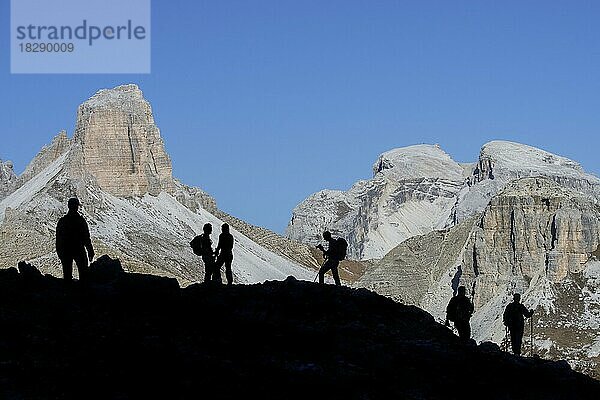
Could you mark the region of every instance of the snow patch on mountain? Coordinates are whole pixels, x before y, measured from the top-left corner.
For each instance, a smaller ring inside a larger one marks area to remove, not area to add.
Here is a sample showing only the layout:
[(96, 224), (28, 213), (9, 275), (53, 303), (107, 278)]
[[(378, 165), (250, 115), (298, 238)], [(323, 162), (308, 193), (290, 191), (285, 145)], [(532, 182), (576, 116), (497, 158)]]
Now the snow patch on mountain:
[(62, 170), (64, 162), (67, 156), (67, 152), (62, 155), (45, 168), (38, 174), (6, 198), (0, 202), (0, 225), (3, 221), (6, 208), (16, 208), (27, 202), (46, 187)]

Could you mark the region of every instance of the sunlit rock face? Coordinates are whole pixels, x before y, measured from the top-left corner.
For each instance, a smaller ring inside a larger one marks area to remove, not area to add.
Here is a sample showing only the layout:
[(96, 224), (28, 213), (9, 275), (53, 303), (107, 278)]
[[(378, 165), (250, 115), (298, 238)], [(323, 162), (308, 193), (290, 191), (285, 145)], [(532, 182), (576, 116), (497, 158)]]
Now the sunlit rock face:
[(165, 150), (159, 130), (155, 124), (151, 108), (136, 85), (125, 85), (99, 91), (79, 107), (75, 134), (73, 139), (77, 146), (72, 155), (73, 166), (92, 175), (101, 189), (116, 196), (138, 196), (148, 193), (155, 196), (162, 191), (172, 191), (174, 186), (172, 175), (171, 161)]
[(600, 243), (600, 208), (594, 199), (581, 193), (564, 187), (546, 178), (525, 178), (511, 183), (505, 190), (491, 200), (471, 234), (464, 253), (462, 281), (473, 289), (475, 303), (481, 305), (490, 300), (498, 291), (509, 283), (518, 291), (528, 290), (529, 282), (541, 276), (553, 283), (560, 283), (570, 274), (577, 274), (583, 271), (584, 266)]
[(363, 260), (383, 258), (388, 252), (407, 239), (439, 229), (448, 229), (482, 212), (488, 206), (489, 202), (513, 181), (528, 177), (543, 177), (560, 185), (593, 196), (600, 197), (600, 179), (585, 172), (577, 162), (527, 145), (504, 141), (493, 141), (482, 146), (478, 161), (471, 164), (459, 164), (436, 145), (419, 145), (391, 150), (379, 156), (373, 166), (373, 179), (358, 182), (348, 191), (323, 190), (310, 196), (294, 209), (287, 230), (287, 237), (307, 243), (315, 243), (322, 231), (328, 230), (346, 237), (349, 243), (349, 253), (352, 258)]
[(293, 210), (291, 221), (287, 229), (287, 237), (307, 243), (316, 243), (324, 230), (346, 237), (349, 243), (349, 257), (356, 259), (368, 259), (381, 258), (401, 242), (416, 235), (420, 235), (445, 226), (449, 218), (459, 192), (463, 186), (465, 179), (465, 168), (451, 159), (449, 155), (437, 146), (431, 145), (418, 145), (391, 150), (379, 156), (373, 166), (373, 178), (369, 180), (359, 181), (348, 191), (323, 190), (310, 196)]
[(517, 179), (528, 177), (544, 177), (565, 187), (598, 197), (600, 196), (600, 179), (584, 171), (580, 164), (574, 161), (528, 145), (505, 141), (492, 141), (482, 147), (478, 161), (475, 165), (464, 188), (460, 192), (457, 202), (452, 212), (453, 223), (458, 223), (485, 209), (492, 198), (499, 193), (511, 182)]

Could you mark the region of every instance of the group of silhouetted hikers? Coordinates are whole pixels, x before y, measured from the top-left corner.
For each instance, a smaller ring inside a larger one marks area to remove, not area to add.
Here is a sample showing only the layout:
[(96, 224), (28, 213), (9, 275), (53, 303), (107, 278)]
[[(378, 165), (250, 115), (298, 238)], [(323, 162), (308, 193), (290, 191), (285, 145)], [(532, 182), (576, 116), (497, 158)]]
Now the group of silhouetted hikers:
[(217, 248), (213, 251), (212, 246), (212, 241), (210, 237), (212, 230), (212, 225), (208, 223), (204, 225), (202, 234), (195, 237), (190, 243), (195, 254), (201, 256), (205, 269), (205, 273), (204, 282), (211, 282), (222, 283), (220, 270), (224, 264), (226, 269), (225, 272), (228, 286), (233, 284), (233, 274), (232, 270), (234, 237), (230, 234), (229, 225), (225, 223), (221, 226), (222, 231), (219, 237)]
[[(470, 319), (474, 312), (474, 306), (472, 302), (466, 295), (466, 287), (460, 286), (457, 291), (457, 293), (450, 301), (446, 309), (446, 318), (445, 325), (450, 326), (449, 322), (452, 321), (460, 339), (464, 342), (470, 341), (471, 337), (471, 332)], [(531, 318), (534, 312), (533, 310), (527, 310), (525, 306), (520, 302), (521, 298), (521, 294), (515, 293), (513, 296), (513, 301), (507, 305), (503, 314), (503, 322), (509, 334), (513, 353), (520, 356), (522, 344), (525, 324), (524, 323), (525, 318)]]
[[(69, 283), (72, 279), (73, 261), (77, 265), (80, 280), (85, 281), (89, 262), (93, 261), (94, 255), (88, 224), (79, 212), (80, 202), (78, 198), (71, 198), (68, 202), (68, 213), (59, 220), (56, 229), (56, 251), (62, 265), (64, 278)], [(222, 283), (221, 268), (225, 265), (225, 274), (228, 286), (233, 284), (233, 274), (232, 270), (234, 239), (228, 224), (224, 223), (221, 227), (221, 231), (216, 249), (213, 250), (211, 237), (212, 231), (212, 225), (208, 223), (203, 226), (203, 233), (197, 236), (190, 242), (193, 252), (202, 258), (204, 266), (204, 282)], [(316, 247), (322, 250), (325, 261), (318, 274), (320, 283), (324, 283), (324, 277), (327, 272), (331, 271), (336, 285), (341, 285), (338, 269), (340, 261), (346, 257), (348, 244), (344, 238), (333, 238), (330, 232), (325, 231), (322, 238), (329, 244), (327, 250), (321, 245)]]
[[(88, 269), (88, 260), (93, 262), (94, 254), (88, 225), (84, 218), (79, 213), (80, 202), (76, 197), (68, 200), (68, 213), (59, 220), (56, 229), (56, 251), (62, 265), (64, 278), (67, 282), (72, 282), (73, 262), (77, 265), (80, 280), (85, 281)], [(213, 250), (211, 237), (212, 231), (212, 225), (208, 223), (203, 226), (203, 233), (197, 236), (190, 242), (193, 252), (202, 258), (205, 273), (203, 282), (211, 282), (222, 283), (220, 270), (224, 266), (228, 286), (233, 284), (233, 274), (232, 269), (234, 240), (227, 223), (222, 225), (217, 247)], [(466, 296), (466, 288), (462, 286), (457, 289), (457, 293), (450, 301), (446, 310), (446, 327), (452, 321), (462, 341), (466, 342), (470, 341), (471, 334), (470, 319), (474, 312), (473, 302)], [(325, 274), (331, 270), (336, 286), (341, 286), (338, 268), (341, 261), (346, 259), (348, 244), (344, 238), (334, 238), (329, 231), (324, 231), (323, 238), (328, 244), (327, 250), (321, 245), (316, 246), (323, 252), (324, 262), (318, 273), (319, 281), (322, 285), (325, 280)], [(520, 294), (514, 294), (513, 301), (506, 308), (503, 315), (503, 321), (510, 335), (513, 353), (520, 356), (524, 329), (524, 319), (533, 316), (533, 310), (527, 310), (520, 302)]]

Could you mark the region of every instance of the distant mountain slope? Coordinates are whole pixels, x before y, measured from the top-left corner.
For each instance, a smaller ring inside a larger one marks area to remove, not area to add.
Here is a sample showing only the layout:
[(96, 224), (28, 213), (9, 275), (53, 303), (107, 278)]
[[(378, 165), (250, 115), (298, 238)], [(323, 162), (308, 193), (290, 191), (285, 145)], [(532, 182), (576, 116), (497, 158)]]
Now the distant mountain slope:
[[(0, 203), (0, 233), (3, 244), (0, 249), (0, 267), (12, 267), (22, 260), (33, 261), (45, 271), (57, 275), (61, 273), (58, 260), (54, 252), (54, 231), (58, 218), (66, 212), (66, 201), (72, 196), (78, 196), (83, 204), (83, 214), (88, 221), (98, 255), (105, 254), (121, 258), (128, 270), (175, 277), (183, 283), (195, 282), (203, 278), (203, 267), (199, 258), (192, 253), (189, 242), (207, 222), (212, 223), (215, 247), (223, 220), (214, 199), (201, 190), (184, 185), (172, 177), (171, 161), (165, 149), (149, 105), (136, 85), (126, 85), (111, 89), (101, 90), (79, 107), (75, 135), (70, 140), (63, 131), (34, 158), (21, 176), (16, 177), (5, 172), (11, 170), (3, 165), (1, 187), (11, 187)], [(311, 279), (313, 263), (302, 245), (290, 245), (286, 252), (275, 253), (252, 239), (255, 231), (245, 230), (246, 235), (235, 229), (240, 223), (233, 224), (232, 233), (236, 239), (234, 269), (235, 282), (249, 283), (295, 276), (302, 279)], [(287, 240), (271, 235), (272, 249)]]

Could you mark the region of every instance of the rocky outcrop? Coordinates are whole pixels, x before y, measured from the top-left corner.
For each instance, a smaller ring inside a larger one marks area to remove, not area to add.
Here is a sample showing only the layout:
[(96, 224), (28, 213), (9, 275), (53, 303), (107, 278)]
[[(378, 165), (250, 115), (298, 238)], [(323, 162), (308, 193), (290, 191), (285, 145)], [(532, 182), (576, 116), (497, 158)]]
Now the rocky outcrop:
[(483, 145), (479, 159), (466, 185), (461, 192), (452, 213), (452, 223), (457, 223), (483, 210), (492, 198), (499, 193), (511, 182), (517, 179), (528, 177), (544, 177), (564, 186), (596, 197), (600, 197), (600, 179), (585, 172), (577, 162), (527, 145), (504, 141), (494, 141)]
[(0, 159), (0, 200), (4, 198), (14, 190), (16, 183), (17, 178), (14, 172), (13, 163), (9, 161), (4, 162)]
[(71, 142), (67, 135), (66, 131), (63, 130), (53, 139), (50, 145), (44, 146), (41, 150), (28, 165), (23, 173), (18, 177), (19, 185), (21, 186), (32, 178), (37, 175), (64, 154), (70, 150)]
[(156, 195), (162, 191), (172, 192), (174, 188), (171, 161), (165, 150), (158, 128), (155, 124), (151, 108), (136, 85), (124, 85), (111, 89), (101, 90), (79, 107), (75, 134), (73, 140), (75, 145), (70, 158), (72, 174), (91, 175), (101, 189), (115, 196), (140, 196), (146, 194)]
[(509, 285), (511, 290), (525, 292), (534, 278), (541, 276), (553, 283), (563, 282), (569, 274), (579, 274), (600, 243), (600, 208), (595, 199), (557, 184), (546, 178), (525, 178), (513, 182), (487, 206), (481, 219), (471, 234), (464, 257), (462, 281), (472, 287), (476, 306), (483, 305), (497, 294), (499, 289)]
[(374, 177), (370, 180), (357, 182), (348, 192), (326, 190), (313, 194), (294, 209), (286, 233), (289, 238), (311, 244), (317, 243), (323, 230), (330, 230), (333, 234), (346, 237), (349, 243), (349, 256), (354, 259), (366, 259), (381, 258), (399, 243), (413, 236), (424, 234), (432, 230), (444, 227), (465, 180), (463, 167), (454, 161), (437, 146), (419, 145), (390, 151), (381, 155), (373, 166)]
[(462, 273), (461, 264), (464, 249), (477, 219), (474, 217), (450, 229), (437, 231), (408, 239), (389, 252), (384, 258), (380, 260), (359, 279), (355, 286), (369, 289), (403, 303), (416, 305), (435, 312), (434, 316), (441, 319), (442, 315), (436, 311), (445, 309), (445, 305), (456, 289)]
[(177, 180), (174, 180), (174, 187), (173, 196), (182, 204), (189, 209), (195, 212), (202, 208), (214, 214), (218, 211), (216, 200), (210, 195), (204, 191), (202, 189), (185, 185)]

